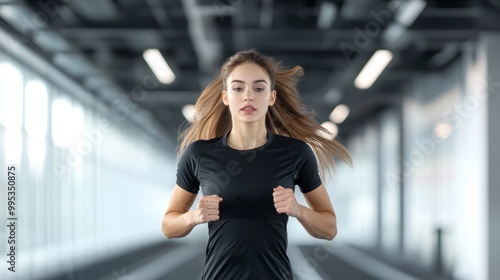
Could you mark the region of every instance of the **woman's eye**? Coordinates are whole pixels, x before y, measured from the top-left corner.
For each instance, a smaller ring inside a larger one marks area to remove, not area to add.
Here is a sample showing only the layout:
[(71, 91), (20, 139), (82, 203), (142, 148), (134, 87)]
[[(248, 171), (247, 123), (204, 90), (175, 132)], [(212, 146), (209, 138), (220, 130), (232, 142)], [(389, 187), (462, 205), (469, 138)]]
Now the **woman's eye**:
[(259, 92), (263, 92), (264, 90), (264, 88), (256, 88), (255, 91)]
[(234, 88), (233, 87), (233, 91), (239, 92), (242, 91), (242, 88), (238, 87)]

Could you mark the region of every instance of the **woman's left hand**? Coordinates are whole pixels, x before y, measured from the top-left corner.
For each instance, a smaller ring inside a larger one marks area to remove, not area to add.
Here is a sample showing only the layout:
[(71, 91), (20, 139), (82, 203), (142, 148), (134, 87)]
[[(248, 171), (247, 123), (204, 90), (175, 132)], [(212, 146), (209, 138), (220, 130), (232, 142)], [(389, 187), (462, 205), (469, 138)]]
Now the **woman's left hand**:
[(290, 216), (298, 218), (301, 214), (301, 205), (297, 203), (293, 190), (290, 188), (284, 188), (281, 186), (277, 186), (279, 187), (273, 189), (273, 195), (274, 205), (278, 213), (285, 213)]

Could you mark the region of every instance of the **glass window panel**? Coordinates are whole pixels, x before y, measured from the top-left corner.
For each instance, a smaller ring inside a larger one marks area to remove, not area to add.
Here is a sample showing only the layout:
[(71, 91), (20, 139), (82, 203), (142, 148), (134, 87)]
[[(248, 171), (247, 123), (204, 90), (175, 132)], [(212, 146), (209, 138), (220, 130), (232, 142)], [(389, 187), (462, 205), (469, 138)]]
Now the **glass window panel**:
[(52, 137), (54, 145), (60, 147), (64, 147), (68, 142), (68, 134), (66, 130), (67, 128), (71, 127), (70, 119), (71, 111), (71, 105), (70, 101), (66, 98), (61, 97), (54, 100), (52, 104)]
[(0, 123), (4, 125), (5, 127), (16, 130), (20, 130), (22, 125), (23, 93), (23, 77), (21, 71), (11, 63), (0, 63)]
[(7, 129), (4, 138), (5, 136), (5, 147), (7, 164), (9, 165), (12, 164), (19, 165), (21, 157), (22, 141), (22, 136), (20, 131), (18, 130), (11, 129)]
[(38, 80), (33, 80), (26, 83), (25, 110), (25, 122), (27, 133), (31, 136), (37, 138), (41, 138), (45, 137), (47, 129), (47, 103), (48, 95), (47, 88), (46, 84), (42, 81)]
[(52, 138), (55, 145), (62, 148), (75, 148), (79, 142), (83, 138), (84, 116), (83, 109), (78, 105), (72, 105), (69, 99), (60, 97), (54, 100), (52, 106)]
[(46, 146), (45, 137), (47, 132), (48, 104), (48, 91), (45, 82), (38, 80), (32, 80), (27, 82), (25, 89), (25, 125), (28, 136), (28, 154), (30, 162), (36, 170), (40, 170), (45, 159), (46, 153)]

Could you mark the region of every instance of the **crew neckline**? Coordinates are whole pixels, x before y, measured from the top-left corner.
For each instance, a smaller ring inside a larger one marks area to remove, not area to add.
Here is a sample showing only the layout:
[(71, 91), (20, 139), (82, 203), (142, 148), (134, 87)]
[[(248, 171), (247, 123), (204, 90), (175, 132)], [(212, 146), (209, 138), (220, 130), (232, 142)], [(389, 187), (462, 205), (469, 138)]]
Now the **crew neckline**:
[(231, 131), (228, 132), (223, 136), (222, 141), (222, 145), (226, 148), (233, 151), (240, 152), (252, 151), (264, 148), (270, 144), (272, 142), (274, 134), (269, 130), (267, 128), (267, 142), (262, 145), (258, 147), (250, 149), (247, 149), (241, 150), (233, 148), (228, 145), (227, 140), (228, 136)]

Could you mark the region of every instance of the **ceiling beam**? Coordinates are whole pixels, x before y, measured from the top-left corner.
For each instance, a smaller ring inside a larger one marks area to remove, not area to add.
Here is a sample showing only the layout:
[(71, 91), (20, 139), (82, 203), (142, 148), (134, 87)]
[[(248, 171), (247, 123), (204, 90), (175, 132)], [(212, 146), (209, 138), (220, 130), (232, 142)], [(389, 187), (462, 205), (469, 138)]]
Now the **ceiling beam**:
[(163, 28), (168, 26), (169, 20), (169, 19), (165, 10), (160, 1), (156, 0), (145, 0), (146, 4), (155, 18), (159, 26)]
[(468, 29), (440, 29), (442, 30), (436, 29), (435, 30), (421, 29), (417, 30), (413, 29), (409, 29), (407, 32), (412, 36), (418, 39), (434, 40), (450, 40), (465, 39), (469, 39), (479, 34), (481, 30), (474, 28)]
[(483, 13), (483, 8), (481, 7), (454, 8), (441, 8), (431, 7), (427, 6), (422, 12), (419, 17), (423, 19), (432, 18), (455, 18), (453, 19), (460, 18), (480, 18)]
[[(239, 31), (245, 33), (251, 40), (262, 39), (266, 39), (273, 40), (272, 44), (279, 43), (283, 38), (289, 42), (300, 43), (296, 38), (310, 38), (310, 42), (317, 38), (321, 41), (324, 38), (328, 38), (328, 41), (334, 40), (340, 42), (347, 40), (351, 40), (363, 30), (361, 29), (341, 29), (324, 31), (316, 29), (295, 29), (291, 28), (267, 29), (265, 33), (261, 28), (240, 28)], [(176, 28), (167, 29), (145, 28), (50, 28), (50, 30), (57, 32), (66, 38), (71, 39), (81, 38), (109, 40), (116, 38), (122, 38), (137, 35), (159, 35), (163, 37), (186, 37), (186, 31)], [(478, 34), (481, 30), (477, 28), (461, 29), (453, 29), (411, 29), (408, 31), (421, 38), (442, 38), (447, 39), (468, 38), (472, 35)], [(221, 35), (229, 34), (221, 31)], [(205, 45), (204, 41), (201, 41), (203, 46)], [(328, 42), (323, 43), (328, 45)]]
[(132, 36), (137, 35), (153, 35), (153, 36), (157, 34), (166, 37), (182, 37), (186, 34), (185, 30), (177, 28), (108, 28), (97, 28), (75, 27), (68, 28), (47, 28), (57, 32), (66, 38), (91, 38), (102, 39), (123, 38)]
[(190, 35), (194, 49), (198, 57), (200, 70), (204, 73), (209, 73), (216, 69), (222, 58), (222, 45), (220, 41), (218, 31), (215, 27), (213, 18), (203, 13), (204, 9), (196, 4), (196, 0), (184, 0), (182, 2), (188, 23), (188, 31)]
[(119, 18), (119, 11), (113, 1), (109, 0), (87, 0), (85, 1), (71, 1), (70, 4), (73, 9), (77, 11), (79, 15), (83, 17), (89, 21), (95, 21), (99, 22), (106, 21), (111, 21), (115, 20)]
[(150, 107), (163, 106), (166, 104), (174, 105), (178, 105), (193, 104), (196, 100), (197, 95), (201, 94), (201, 91), (145, 91), (146, 97), (141, 103), (145, 106)]

